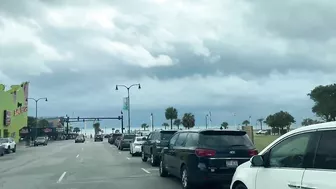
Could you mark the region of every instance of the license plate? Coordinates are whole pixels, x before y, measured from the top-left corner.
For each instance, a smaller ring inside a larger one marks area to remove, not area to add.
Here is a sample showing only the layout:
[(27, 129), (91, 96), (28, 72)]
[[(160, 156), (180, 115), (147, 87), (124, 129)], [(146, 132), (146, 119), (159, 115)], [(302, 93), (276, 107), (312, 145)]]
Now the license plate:
[(238, 161), (237, 161), (229, 160), (231, 161), (226, 161), (226, 166), (229, 167), (237, 167), (238, 165)]

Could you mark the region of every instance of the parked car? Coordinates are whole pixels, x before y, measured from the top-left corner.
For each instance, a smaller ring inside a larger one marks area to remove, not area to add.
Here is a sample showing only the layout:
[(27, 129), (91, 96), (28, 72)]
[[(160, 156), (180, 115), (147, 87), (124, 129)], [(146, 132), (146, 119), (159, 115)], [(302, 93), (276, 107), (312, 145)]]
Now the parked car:
[(170, 139), (177, 131), (175, 130), (162, 130), (158, 131), (155, 131), (151, 132), (142, 146), (142, 161), (145, 162), (146, 162), (149, 157), (151, 160), (151, 164), (152, 166), (156, 166), (158, 163), (160, 159), (161, 149), (162, 151), (163, 147), (167, 146)]
[(114, 142), (114, 144), (117, 148), (118, 147), (122, 136), (118, 136)]
[(34, 141), (34, 146), (44, 145), (45, 147), (48, 143), (48, 142), (47, 138), (43, 136), (44, 137), (37, 137)]
[(4, 156), (5, 152), (5, 147), (1, 145), (0, 146), (0, 156)]
[(122, 133), (113, 133), (112, 135), (108, 140), (108, 141), (110, 144), (114, 144), (116, 139), (118, 138), (116, 137), (122, 136)]
[(125, 148), (129, 148), (131, 143), (136, 136), (135, 134), (123, 134), (121, 138), (120, 139), (118, 147), (119, 150), (123, 150)]
[(253, 156), (257, 154), (257, 151), (245, 131), (219, 130), (206, 129), (204, 130), (186, 130), (177, 132), (170, 140), (168, 146), (163, 149), (160, 163), (159, 172), (161, 177), (164, 177), (170, 174), (180, 179), (182, 187), (185, 189), (210, 183), (215, 185), (230, 184), (237, 166), (246, 162)]
[(85, 139), (83, 135), (80, 135), (76, 137), (75, 142), (76, 143), (84, 143), (85, 141)]
[(283, 188), (322, 189), (336, 189), (336, 184), (335, 180), (336, 176), (336, 122), (327, 122), (298, 128), (287, 133), (276, 139), (257, 155), (251, 158), (251, 160), (239, 166), (236, 171), (231, 184), (231, 189), (278, 189)]
[(148, 137), (138, 136), (134, 138), (130, 145), (130, 153), (133, 157), (134, 156), (138, 154), (141, 154), (141, 151), (142, 145), (147, 138)]
[(103, 139), (102, 135), (95, 135), (94, 140), (95, 142), (99, 141), (103, 141)]
[(13, 138), (0, 138), (0, 142), (1, 146), (3, 146), (5, 148), (5, 152), (8, 153), (10, 153), (12, 150), (12, 152), (16, 152), (16, 143)]

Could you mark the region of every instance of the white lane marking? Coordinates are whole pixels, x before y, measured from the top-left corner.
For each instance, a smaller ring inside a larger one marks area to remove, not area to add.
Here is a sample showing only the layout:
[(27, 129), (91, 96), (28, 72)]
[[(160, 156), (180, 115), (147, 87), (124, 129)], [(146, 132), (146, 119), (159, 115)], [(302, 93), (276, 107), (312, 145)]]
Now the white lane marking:
[(77, 159), (79, 157), (79, 153), (76, 157)]
[(143, 171), (149, 174), (151, 173), (147, 170), (143, 168), (141, 168)]
[(129, 160), (131, 159), (129, 157), (125, 157)]
[(60, 177), (57, 182), (58, 183), (60, 183), (63, 179), (66, 174), (66, 172), (64, 172)]
[(159, 171), (159, 169), (157, 168), (148, 168), (145, 170), (152, 171)]

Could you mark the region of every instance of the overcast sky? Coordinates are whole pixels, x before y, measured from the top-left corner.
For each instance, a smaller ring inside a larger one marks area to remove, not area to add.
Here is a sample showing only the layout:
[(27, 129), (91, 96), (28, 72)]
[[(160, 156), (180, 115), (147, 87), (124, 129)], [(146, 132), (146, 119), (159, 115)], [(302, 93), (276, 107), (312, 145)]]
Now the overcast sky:
[[(334, 23), (336, 16), (336, 1), (326, 0), (298, 0), (294, 1), (246, 0), (127, 0), (0, 0), (0, 82), (8, 86), (30, 80), (30, 97), (48, 97), (48, 102), (39, 101), (39, 116), (61, 116), (67, 114), (77, 116), (119, 116), (123, 99), (128, 94), (126, 89), (115, 90), (115, 84), (130, 85), (136, 83), (141, 83), (141, 90), (132, 87), (131, 92), (132, 126), (138, 126), (144, 122), (149, 123), (149, 116), (152, 111), (155, 117), (155, 125), (161, 125), (165, 120), (163, 110), (169, 106), (177, 107), (180, 116), (187, 111), (196, 114), (196, 125), (204, 125), (207, 112), (211, 110), (213, 125), (226, 121), (231, 125), (240, 123), (251, 115), (253, 124), (257, 118), (264, 117), (281, 110), (287, 111), (295, 117), (299, 124), (304, 117), (313, 117), (311, 112), (312, 102), (306, 95), (316, 86), (333, 83), (336, 79), (335, 71), (336, 27)], [(34, 115), (35, 109), (30, 102), (29, 114)], [(119, 124), (116, 120), (106, 125)], [(237, 117), (231, 116), (235, 112)]]

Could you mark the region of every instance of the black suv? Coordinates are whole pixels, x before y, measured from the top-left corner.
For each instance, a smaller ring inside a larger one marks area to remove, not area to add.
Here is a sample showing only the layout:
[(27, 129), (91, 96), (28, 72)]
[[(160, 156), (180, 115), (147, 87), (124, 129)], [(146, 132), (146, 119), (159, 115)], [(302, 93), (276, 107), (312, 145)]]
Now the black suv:
[(142, 148), (142, 161), (145, 162), (146, 162), (149, 157), (150, 157), (152, 166), (154, 166), (158, 164), (160, 159), (161, 150), (168, 145), (168, 143), (170, 139), (177, 131), (175, 130), (162, 130), (160, 131), (154, 131), (149, 134), (145, 142), (143, 143)]
[(102, 135), (95, 135), (94, 141), (96, 142), (97, 141), (103, 141), (103, 139)]
[(131, 142), (133, 141), (136, 136), (137, 135), (129, 134), (123, 134), (120, 140), (118, 147), (119, 150), (124, 150), (122, 149), (127, 148), (129, 149), (130, 147)]
[(221, 184), (230, 184), (237, 166), (249, 160), (253, 156), (258, 154), (258, 153), (245, 131), (215, 130), (206, 129), (208, 130), (189, 130), (177, 132), (170, 140), (168, 146), (163, 149), (162, 152), (159, 171), (161, 177), (166, 177), (168, 173), (181, 179), (182, 187), (185, 188), (190, 188), (196, 185), (208, 183)]

